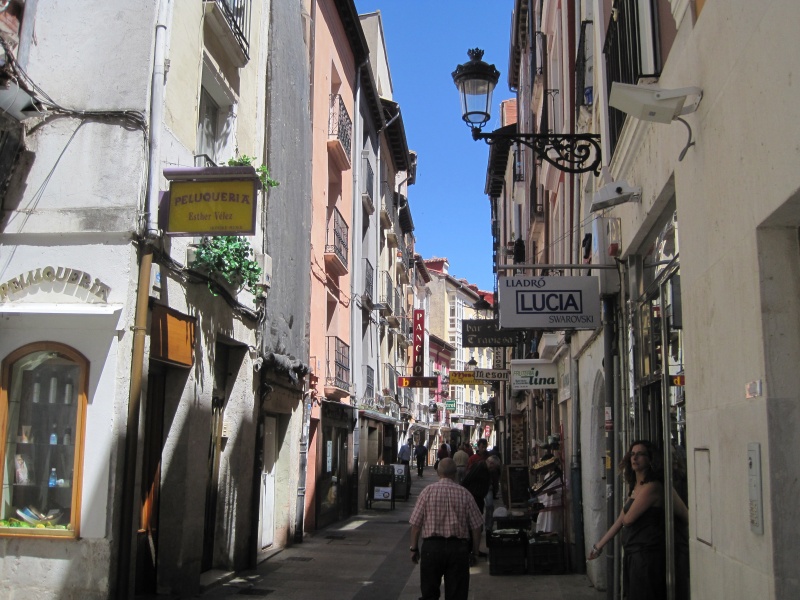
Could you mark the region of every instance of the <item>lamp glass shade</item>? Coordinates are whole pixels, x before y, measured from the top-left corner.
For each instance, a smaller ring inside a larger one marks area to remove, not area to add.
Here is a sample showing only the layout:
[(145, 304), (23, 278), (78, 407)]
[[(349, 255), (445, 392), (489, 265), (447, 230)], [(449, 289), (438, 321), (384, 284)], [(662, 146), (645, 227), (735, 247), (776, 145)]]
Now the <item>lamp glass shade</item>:
[(471, 61), (458, 66), (452, 75), (455, 84), (459, 91), (461, 104), (462, 119), (470, 126), (480, 128), (490, 119), (491, 113), (492, 94), (499, 78), (499, 73), (495, 67), (482, 61), (483, 51), (479, 49), (473, 49), (468, 52)]
[(461, 101), (462, 119), (468, 124), (480, 127), (490, 120), (491, 113), (491, 107), (493, 91), (496, 84), (490, 81), (475, 78), (462, 80), (458, 85)]

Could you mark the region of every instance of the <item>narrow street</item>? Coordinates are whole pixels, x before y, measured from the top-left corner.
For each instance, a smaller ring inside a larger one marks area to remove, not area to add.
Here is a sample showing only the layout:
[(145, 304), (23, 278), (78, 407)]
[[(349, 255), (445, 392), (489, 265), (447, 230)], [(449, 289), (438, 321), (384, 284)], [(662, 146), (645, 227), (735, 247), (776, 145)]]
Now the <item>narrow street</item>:
[[(419, 596), (419, 568), (411, 562), (408, 550), (410, 534), (408, 520), (419, 492), (437, 479), (432, 467), (426, 467), (423, 479), (413, 475), (410, 499), (397, 501), (392, 511), (387, 503), (378, 503), (358, 515), (307, 536), (303, 542), (276, 553), (252, 571), (234, 574), (214, 573), (217, 583), (209, 582), (200, 597), (206, 600), (232, 598), (267, 598), (271, 600), (372, 600), (416, 600)], [(469, 599), (501, 598), (505, 600), (540, 598), (563, 600), (599, 599), (604, 596), (593, 587), (585, 575), (489, 575), (489, 559), (481, 559), (471, 571)]]

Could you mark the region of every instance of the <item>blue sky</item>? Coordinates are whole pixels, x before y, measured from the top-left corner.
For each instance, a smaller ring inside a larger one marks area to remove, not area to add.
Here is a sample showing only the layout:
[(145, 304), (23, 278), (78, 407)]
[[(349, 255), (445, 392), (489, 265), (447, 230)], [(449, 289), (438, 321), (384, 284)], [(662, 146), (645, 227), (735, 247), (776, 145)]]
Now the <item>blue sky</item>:
[(495, 65), (501, 74), (493, 99), (492, 120), (486, 125), (486, 131), (499, 127), (499, 101), (515, 96), (508, 89), (507, 78), (511, 16), (514, 0), (354, 0), (359, 13), (381, 12), (395, 99), (401, 106), (409, 147), (418, 153), (417, 183), (409, 189), (409, 202), (415, 227), (416, 251), (425, 258), (448, 257), (451, 274), (491, 292), (494, 288), (489, 200), (484, 191), (489, 147), (482, 141), (473, 141), (468, 128), (461, 119), (458, 93), (450, 75), (456, 66), (468, 60), (467, 49), (477, 47), (485, 50), (484, 61)]

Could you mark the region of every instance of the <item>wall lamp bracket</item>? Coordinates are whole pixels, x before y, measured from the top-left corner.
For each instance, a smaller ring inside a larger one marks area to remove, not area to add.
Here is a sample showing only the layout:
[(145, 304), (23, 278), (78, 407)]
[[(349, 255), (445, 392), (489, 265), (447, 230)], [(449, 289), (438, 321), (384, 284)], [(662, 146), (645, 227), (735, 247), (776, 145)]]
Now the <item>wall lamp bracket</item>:
[(531, 148), (537, 156), (561, 171), (569, 173), (592, 173), (597, 177), (600, 173), (602, 157), (600, 142), (600, 136), (595, 134), (541, 134), (482, 132), (478, 127), (472, 127), (472, 136), (474, 140), (484, 140), (487, 144), (501, 146), (519, 143)]
[(571, 173), (586, 173), (591, 172), (598, 176), (600, 171), (601, 158), (600, 137), (594, 134), (510, 133), (491, 132), (483, 134), (482, 129), (491, 117), (492, 94), (501, 74), (494, 66), (483, 61), (483, 50), (475, 48), (468, 51), (469, 61), (456, 67), (451, 75), (460, 95), (462, 119), (471, 128), (473, 140), (483, 140), (490, 144), (502, 146), (518, 143), (531, 148), (537, 156), (561, 171)]

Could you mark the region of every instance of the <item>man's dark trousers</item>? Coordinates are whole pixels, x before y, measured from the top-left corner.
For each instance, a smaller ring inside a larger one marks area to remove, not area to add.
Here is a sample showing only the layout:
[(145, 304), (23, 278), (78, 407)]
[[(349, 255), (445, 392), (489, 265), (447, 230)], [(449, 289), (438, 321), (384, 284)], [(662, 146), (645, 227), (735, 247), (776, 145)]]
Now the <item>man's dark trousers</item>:
[(420, 600), (437, 600), (440, 596), (440, 585), (443, 576), (445, 584), (445, 600), (467, 600), (469, 588), (469, 558), (470, 546), (468, 541), (456, 538), (428, 538), (423, 541), (420, 558), (420, 575), (422, 596)]

